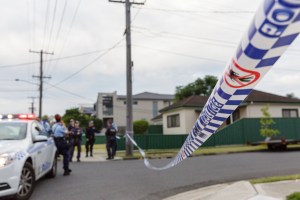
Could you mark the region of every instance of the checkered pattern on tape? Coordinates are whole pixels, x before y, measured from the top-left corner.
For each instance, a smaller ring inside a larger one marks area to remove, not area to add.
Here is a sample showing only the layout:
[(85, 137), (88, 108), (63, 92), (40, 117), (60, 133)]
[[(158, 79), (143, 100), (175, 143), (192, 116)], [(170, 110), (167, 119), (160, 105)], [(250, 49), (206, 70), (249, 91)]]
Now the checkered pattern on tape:
[[(243, 39), (237, 51), (236, 58), (238, 63), (248, 69), (263, 68), (271, 67), (279, 58), (297, 36), (300, 30), (300, 10), (298, 5), (297, 9), (291, 10), (290, 21), (279, 23), (281, 24), (276, 24), (272, 18), (274, 13), (282, 11), (284, 8), (286, 0), (279, 0), (279, 2), (275, 2), (274, 0), (266, 0), (262, 7), (259, 10), (254, 20), (251, 25), (247, 35)], [(180, 162), (191, 154), (207, 140), (234, 111), (249, 94), (256, 84), (249, 86), (244, 89), (236, 89), (228, 87), (221, 78), (219, 83), (210, 97), (193, 128), (190, 132), (184, 144), (175, 160), (176, 164)], [(215, 100), (223, 104), (218, 113), (213, 113), (210, 107), (210, 103)], [(266, 73), (268, 69), (259, 71), (262, 73)]]
[[(249, 68), (253, 68), (269, 67), (275, 64), (275, 63), (294, 40), (298, 36), (300, 29), (300, 9), (292, 9), (286, 10), (285, 6), (272, 0), (267, 0), (264, 4), (258, 11), (257, 16), (253, 21), (250, 27), (248, 32), (242, 40), (241, 44), (237, 51), (236, 57), (240, 65)], [(286, 15), (289, 16), (286, 21), (279, 22), (274, 20), (274, 15), (285, 10)]]

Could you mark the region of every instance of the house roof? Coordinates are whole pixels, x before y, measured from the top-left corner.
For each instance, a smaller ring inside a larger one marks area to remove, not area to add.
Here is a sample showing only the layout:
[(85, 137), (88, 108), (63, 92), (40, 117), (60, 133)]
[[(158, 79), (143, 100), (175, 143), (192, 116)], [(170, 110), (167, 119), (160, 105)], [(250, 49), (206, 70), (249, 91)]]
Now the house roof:
[(249, 95), (244, 101), (245, 102), (255, 102), (272, 103), (300, 103), (300, 99), (287, 97), (286, 96), (282, 96), (274, 94), (264, 92), (256, 90), (253, 90)]
[[(172, 100), (176, 97), (174, 95), (166, 94), (161, 94), (148, 92), (144, 92), (142, 93), (136, 94), (131, 97), (135, 100)], [(126, 95), (118, 95), (118, 99), (126, 99)]]
[(166, 111), (171, 110), (182, 107), (192, 107), (196, 108), (203, 107), (208, 99), (208, 97), (206, 96), (202, 96), (194, 95), (179, 101), (171, 105), (160, 110), (160, 112), (162, 112)]
[(95, 111), (93, 107), (81, 107), (80, 109), (82, 113), (89, 114), (93, 114)]
[(160, 114), (155, 117), (151, 119), (151, 121), (162, 120), (162, 114)]
[[(273, 94), (260, 91), (254, 89), (244, 101), (243, 103), (255, 102), (266, 103), (299, 103), (300, 105), (300, 99), (292, 98)], [(163, 112), (171, 110), (178, 108), (184, 107), (203, 108), (208, 98), (207, 96), (198, 96), (194, 95), (187, 98), (177, 102), (171, 105), (160, 110), (160, 112)]]

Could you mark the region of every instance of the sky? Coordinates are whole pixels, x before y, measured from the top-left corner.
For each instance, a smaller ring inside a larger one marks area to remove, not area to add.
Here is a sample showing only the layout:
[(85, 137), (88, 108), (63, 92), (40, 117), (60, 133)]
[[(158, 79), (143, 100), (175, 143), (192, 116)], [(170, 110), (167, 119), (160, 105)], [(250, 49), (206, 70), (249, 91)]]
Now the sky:
[[(112, 92), (117, 91), (118, 95), (126, 95), (126, 46), (124, 33), (125, 29), (125, 6), (121, 3), (114, 3), (103, 0), (12, 0), (8, 1), (0, 1), (0, 107), (2, 113), (28, 113), (32, 97), (39, 97), (38, 86), (39, 80), (31, 76), (39, 76), (40, 62), (40, 54), (31, 51), (54, 53), (53, 55), (43, 54), (43, 65), (44, 75), (51, 78), (44, 78), (43, 107), (43, 114), (52, 115), (57, 113), (64, 114), (65, 110), (83, 105), (91, 105), (95, 103), (99, 92)], [(254, 15), (262, 0), (140, 0), (134, 2), (144, 2), (144, 5), (133, 5), (131, 9), (132, 51), (133, 69), (132, 73), (133, 85), (133, 94), (144, 92), (150, 92), (164, 94), (174, 94), (176, 86), (183, 86), (207, 75), (221, 76), (228, 62), (234, 54), (241, 39), (247, 30)], [(300, 98), (300, 71), (299, 67), (300, 43), (299, 37), (256, 87), (256, 89), (285, 96), (289, 92)], [(35, 98), (35, 107), (38, 108), (38, 98)]]

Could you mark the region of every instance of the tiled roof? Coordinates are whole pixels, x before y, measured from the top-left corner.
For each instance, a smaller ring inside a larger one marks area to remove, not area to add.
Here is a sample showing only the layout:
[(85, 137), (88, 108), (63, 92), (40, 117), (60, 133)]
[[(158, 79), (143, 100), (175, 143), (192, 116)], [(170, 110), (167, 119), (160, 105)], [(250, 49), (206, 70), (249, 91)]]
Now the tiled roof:
[(171, 110), (182, 107), (193, 107), (198, 108), (203, 107), (208, 99), (208, 97), (206, 96), (200, 96), (194, 95), (187, 98), (177, 102), (167, 107), (160, 110), (160, 112), (162, 112), (166, 111)]
[[(142, 92), (144, 93), (140, 93), (132, 96), (134, 100), (172, 100), (176, 97), (174, 95), (166, 94), (162, 94), (146, 92)], [(126, 99), (126, 95), (118, 95), (118, 99)]]
[[(244, 101), (244, 103), (254, 102), (269, 103), (299, 103), (300, 105), (300, 99), (292, 98), (273, 94), (260, 91), (254, 89)], [(186, 107), (200, 108), (204, 107), (205, 104), (209, 97), (205, 96), (198, 96), (194, 95), (187, 98), (177, 102), (171, 105), (160, 110), (160, 112), (162, 112), (172, 110), (177, 108)]]
[(256, 102), (273, 103), (300, 103), (300, 99), (287, 97), (286, 96), (282, 96), (274, 94), (264, 92), (256, 90), (253, 90), (249, 95), (244, 101), (245, 102)]
[(151, 119), (151, 121), (160, 120), (162, 119), (162, 114), (160, 114), (155, 117)]

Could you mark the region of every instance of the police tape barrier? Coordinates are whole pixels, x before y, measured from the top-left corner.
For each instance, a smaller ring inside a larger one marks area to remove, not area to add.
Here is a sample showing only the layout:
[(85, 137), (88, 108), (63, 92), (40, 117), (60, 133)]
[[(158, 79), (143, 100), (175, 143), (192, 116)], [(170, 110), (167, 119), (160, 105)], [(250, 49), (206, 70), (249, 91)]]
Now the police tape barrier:
[(144, 158), (145, 165), (150, 169), (159, 170), (167, 169), (176, 165), (188, 157), (206, 141), (223, 123), (234, 111), (251, 92), (256, 85), (276, 62), (298, 35), (300, 31), (300, 0), (265, 0), (257, 11), (249, 28), (238, 47), (236, 52), (215, 87), (187, 138), (174, 160), (164, 167), (161, 168), (153, 167), (145, 157), (145, 153), (134, 141), (127, 133), (126, 136), (136, 145)]

